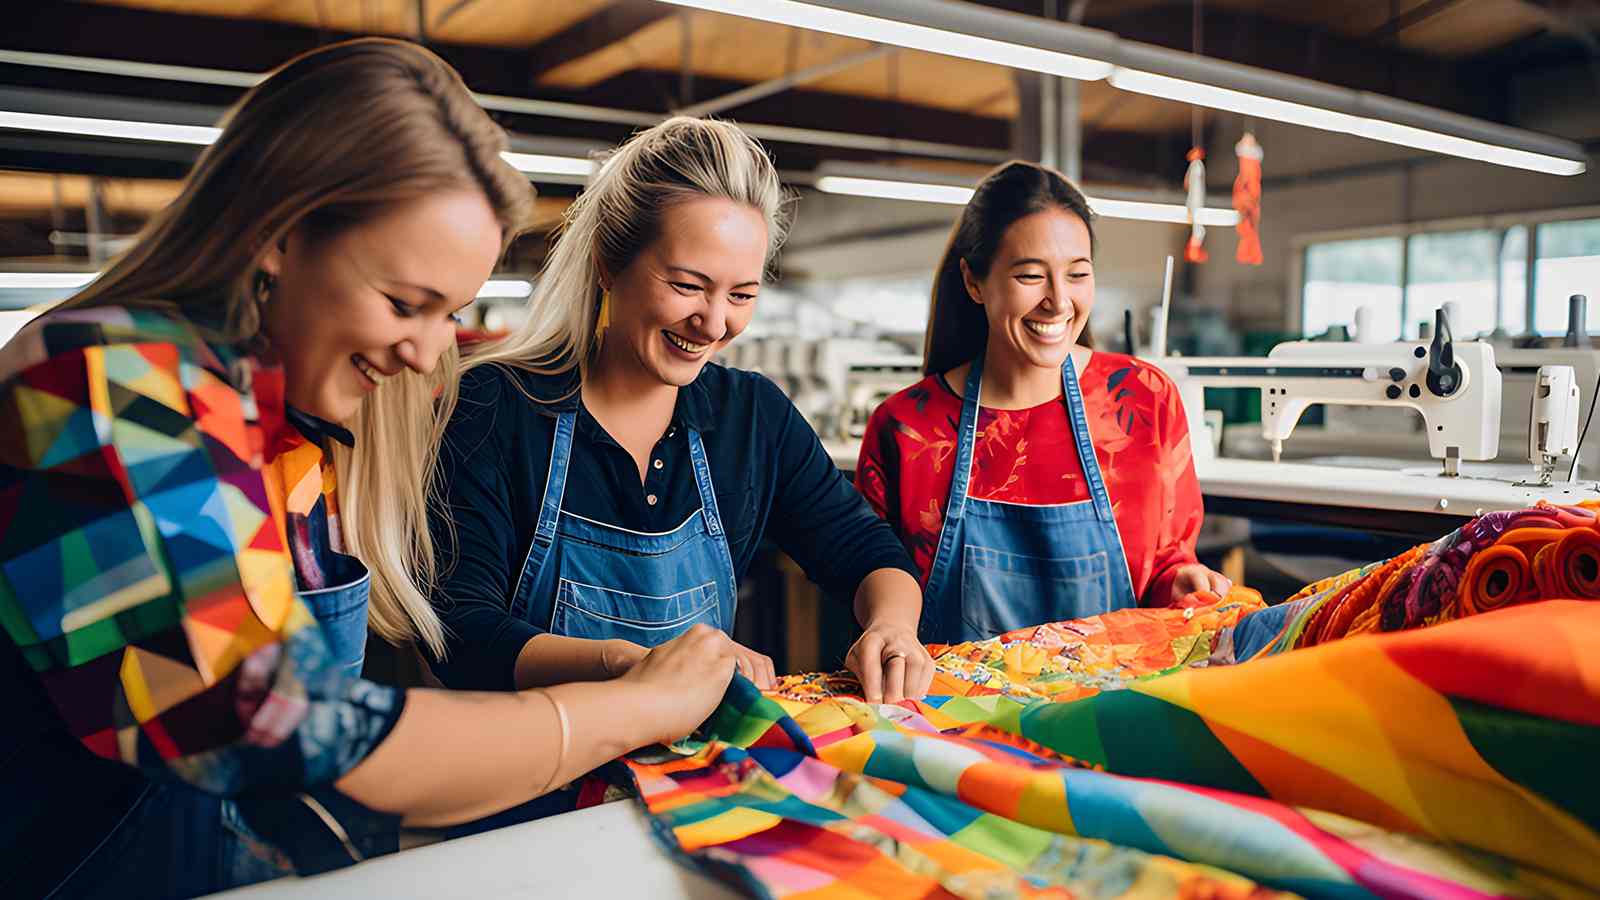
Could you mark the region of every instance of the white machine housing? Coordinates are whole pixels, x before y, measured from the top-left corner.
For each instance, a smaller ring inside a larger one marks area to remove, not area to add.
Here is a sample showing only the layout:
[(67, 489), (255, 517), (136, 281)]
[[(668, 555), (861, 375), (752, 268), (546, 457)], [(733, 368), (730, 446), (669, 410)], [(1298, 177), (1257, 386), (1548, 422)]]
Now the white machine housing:
[[(1502, 384), (1492, 345), (1479, 341), (1455, 341), (1452, 345), (1455, 366), (1460, 369), (1460, 383), (1445, 396), (1428, 386), (1429, 343), (1360, 344), (1296, 341), (1276, 345), (1267, 357), (1171, 357), (1149, 360), (1168, 374), (1179, 386), (1192, 434), (1205, 435), (1204, 394), (1205, 387), (1240, 387), (1261, 389), (1262, 436), (1274, 447), (1275, 457), (1307, 408), (1316, 404), (1358, 405), (1412, 408), (1424, 417), (1430, 456), (1443, 461), (1447, 474), (1455, 474), (1459, 460), (1491, 460), (1498, 454), (1501, 420)], [(1210, 455), (1210, 440), (1193, 440), (1197, 456)]]

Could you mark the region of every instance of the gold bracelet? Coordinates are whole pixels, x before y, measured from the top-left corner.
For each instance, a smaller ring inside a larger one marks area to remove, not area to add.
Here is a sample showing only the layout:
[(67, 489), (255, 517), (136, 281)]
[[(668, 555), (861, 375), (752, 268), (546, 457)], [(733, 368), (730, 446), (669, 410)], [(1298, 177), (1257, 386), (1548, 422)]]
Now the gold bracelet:
[(552, 788), (560, 772), (569, 748), (570, 736), (570, 729), (568, 715), (562, 703), (546, 690), (540, 689), (535, 692), (544, 696), (554, 709), (557, 715), (560, 734), (560, 746), (554, 767), (546, 783), (537, 791), (536, 796), (543, 796)]

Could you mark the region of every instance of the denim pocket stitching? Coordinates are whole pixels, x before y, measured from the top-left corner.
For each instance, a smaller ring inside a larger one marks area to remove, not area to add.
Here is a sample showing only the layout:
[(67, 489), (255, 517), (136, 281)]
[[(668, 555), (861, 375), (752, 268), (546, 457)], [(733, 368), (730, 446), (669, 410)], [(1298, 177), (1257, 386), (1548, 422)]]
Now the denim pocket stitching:
[[(559, 610), (564, 608), (594, 619), (646, 630), (657, 630), (677, 627), (688, 621), (701, 617), (709, 610), (715, 610), (717, 603), (717, 591), (715, 581), (662, 597), (633, 593), (561, 579), (555, 606), (557, 612), (552, 614), (552, 627)], [(568, 599), (572, 595), (571, 586), (581, 586), (611, 594), (656, 601), (667, 601), (699, 591), (703, 599), (688, 613), (666, 622), (647, 622), (610, 615), (587, 608)]]

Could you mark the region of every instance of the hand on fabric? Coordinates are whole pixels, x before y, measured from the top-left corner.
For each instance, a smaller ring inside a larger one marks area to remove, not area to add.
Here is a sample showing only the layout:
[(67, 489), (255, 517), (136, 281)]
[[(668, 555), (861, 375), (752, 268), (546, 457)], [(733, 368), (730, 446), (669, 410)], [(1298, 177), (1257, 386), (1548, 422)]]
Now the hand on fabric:
[(917, 699), (926, 696), (934, 673), (933, 660), (919, 640), (915, 628), (899, 624), (871, 623), (847, 654), (844, 665), (861, 680), (864, 699), (871, 703), (897, 703), (906, 698)]
[(737, 671), (750, 679), (760, 691), (772, 689), (776, 683), (775, 668), (771, 658), (738, 643), (730, 641), (735, 656)]
[(1202, 564), (1194, 563), (1179, 567), (1172, 581), (1169, 603), (1176, 603), (1186, 596), (1197, 591), (1211, 591), (1219, 597), (1226, 597), (1234, 584), (1226, 577)]
[(702, 624), (696, 624), (686, 633), (651, 650), (618, 681), (639, 686), (644, 702), (634, 706), (644, 718), (641, 723), (643, 743), (675, 741), (687, 735), (707, 719), (723, 698), (734, 673), (737, 654), (742, 649), (722, 632)]
[(648, 654), (650, 649), (630, 641), (619, 639), (612, 639), (604, 642), (601, 651), (601, 664), (608, 677), (614, 678), (626, 674)]

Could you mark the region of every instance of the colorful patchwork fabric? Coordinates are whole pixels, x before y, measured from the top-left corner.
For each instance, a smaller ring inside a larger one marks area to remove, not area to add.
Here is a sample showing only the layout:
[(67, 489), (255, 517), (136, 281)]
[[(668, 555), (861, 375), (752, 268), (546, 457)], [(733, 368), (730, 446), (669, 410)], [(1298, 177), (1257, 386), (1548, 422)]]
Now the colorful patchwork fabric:
[[(1164, 675), (1152, 670), (1191, 655), (1157, 632), (1145, 663), (1121, 664), (1120, 684), (1085, 697), (1022, 698), (1033, 662), (1013, 667), (1004, 638), (978, 645), (1002, 684), (890, 707), (837, 696), (764, 696), (740, 679), (698, 741), (634, 756), (627, 764), (665, 842), (756, 896), (784, 897), (1241, 896), (1272, 889), (1319, 897), (1587, 897), (1600, 882), (1600, 780), (1593, 776), (1600, 727), (1600, 603), (1563, 600), (1527, 604), (1400, 633), (1356, 638), (1223, 667), (1199, 660)], [(1115, 633), (1130, 610), (1066, 627), (1070, 633)], [(1216, 609), (1194, 613), (1215, 623), (1211, 641), (1229, 627)]]
[[(1014, 631), (980, 642), (928, 646), (937, 664), (931, 694), (955, 696), (998, 693), (1021, 700), (1044, 699), (1067, 700), (1080, 698), (1209, 659), (1216, 634), (1265, 606), (1260, 594), (1247, 588), (1235, 587), (1223, 602), (1211, 594), (1212, 603), (1201, 607), (1129, 609), (1093, 618), (1054, 623)], [(804, 674), (779, 678), (774, 694), (792, 700), (814, 701), (834, 696), (860, 696), (861, 686), (849, 672)]]
[(1541, 502), (1529, 508), (1483, 514), (1431, 544), (1420, 545), (1394, 558), (1362, 567), (1310, 584), (1281, 605), (1248, 618), (1218, 634), (1212, 663), (1230, 663), (1363, 634), (1406, 630), (1545, 599), (1600, 599), (1600, 537), (1595, 509), (1589, 505), (1559, 506)]
[(402, 697), (391, 689), (349, 679), (331, 668), (319, 628), (296, 594), (297, 560), (302, 587), (317, 587), (318, 544), (337, 537), (337, 524), (303, 527), (335, 512), (320, 452), (285, 424), (281, 374), (208, 344), (191, 324), (161, 311), (100, 308), (51, 313), (25, 328), (0, 354), (0, 624), (36, 675), (70, 733), (95, 753), (217, 792), (234, 792), (257, 784), (306, 785), (330, 782), (362, 760), (397, 718)]

